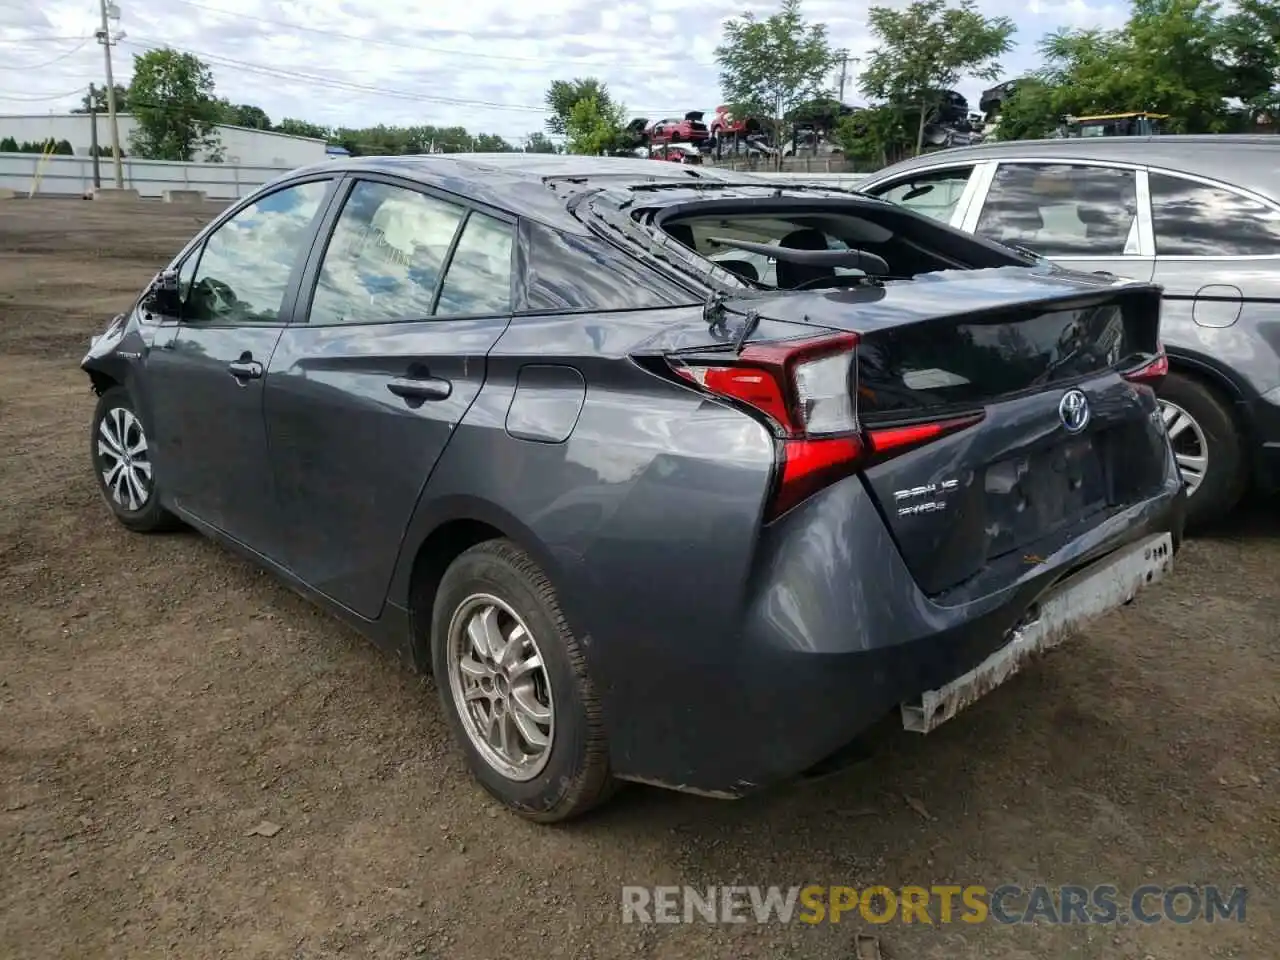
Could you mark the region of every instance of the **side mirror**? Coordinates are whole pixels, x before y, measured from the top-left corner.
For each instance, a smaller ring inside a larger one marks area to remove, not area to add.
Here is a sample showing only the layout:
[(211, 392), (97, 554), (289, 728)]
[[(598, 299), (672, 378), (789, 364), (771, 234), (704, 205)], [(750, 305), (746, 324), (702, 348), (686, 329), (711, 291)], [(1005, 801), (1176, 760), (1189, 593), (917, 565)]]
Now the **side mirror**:
[(155, 277), (141, 301), (141, 306), (146, 312), (166, 317), (177, 318), (181, 310), (181, 296), (177, 271), (165, 270)]

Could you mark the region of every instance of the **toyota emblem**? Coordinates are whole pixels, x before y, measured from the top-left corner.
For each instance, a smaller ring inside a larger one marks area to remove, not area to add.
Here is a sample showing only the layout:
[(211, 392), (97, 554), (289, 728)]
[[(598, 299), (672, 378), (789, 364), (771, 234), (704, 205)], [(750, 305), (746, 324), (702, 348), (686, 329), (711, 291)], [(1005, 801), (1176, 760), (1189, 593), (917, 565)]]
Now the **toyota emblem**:
[(1088, 425), (1091, 413), (1088, 400), (1084, 393), (1076, 388), (1066, 392), (1061, 398), (1058, 409), (1060, 418), (1067, 431), (1071, 433), (1079, 433)]

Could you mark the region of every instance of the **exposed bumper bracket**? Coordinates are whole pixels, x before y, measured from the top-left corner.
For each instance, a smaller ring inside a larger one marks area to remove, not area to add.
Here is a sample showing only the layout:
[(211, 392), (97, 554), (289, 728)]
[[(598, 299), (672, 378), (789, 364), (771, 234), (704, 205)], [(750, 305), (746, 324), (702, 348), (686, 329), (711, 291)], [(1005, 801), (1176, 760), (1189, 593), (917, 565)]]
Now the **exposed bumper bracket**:
[(974, 669), (938, 689), (926, 691), (917, 701), (900, 705), (905, 729), (927, 734), (1021, 670), (1031, 658), (1062, 643), (1086, 623), (1132, 600), (1140, 590), (1164, 577), (1171, 570), (1174, 551), (1170, 533), (1151, 535), (1096, 562), (1062, 582), (1041, 600), (1037, 616), (1014, 631), (1011, 640)]

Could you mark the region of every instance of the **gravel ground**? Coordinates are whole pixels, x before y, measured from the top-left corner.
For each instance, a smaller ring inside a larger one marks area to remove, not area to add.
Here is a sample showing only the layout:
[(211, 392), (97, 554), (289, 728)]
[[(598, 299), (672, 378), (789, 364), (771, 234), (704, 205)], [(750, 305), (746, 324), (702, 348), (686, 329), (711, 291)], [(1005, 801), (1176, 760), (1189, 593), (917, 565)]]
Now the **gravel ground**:
[[(631, 787), (597, 815), (567, 828), (538, 828), (499, 811), (471, 782), (448, 738), (429, 679), (414, 676), (256, 569), (192, 534), (130, 536), (111, 521), (87, 469), (87, 428), (93, 401), (77, 363), (88, 341), (215, 208), (21, 199), (0, 208), (0, 595), (0, 957), (444, 957), (467, 960), (519, 953), (563, 958), (852, 958), (856, 933), (876, 934), (886, 959), (1272, 957), (1280, 930), (1274, 900), (1280, 868), (1280, 512), (1273, 501), (1247, 507), (1227, 528), (1188, 544), (1174, 576), (926, 738), (884, 726), (874, 759), (838, 775), (730, 803)], [(837, 924), (621, 924), (622, 884), (983, 884), (1052, 884), (1212, 884), (1249, 887), (1246, 923), (1062, 926), (893, 923), (872, 928), (854, 912)], [(248, 833), (265, 819), (282, 828), (271, 837)]]

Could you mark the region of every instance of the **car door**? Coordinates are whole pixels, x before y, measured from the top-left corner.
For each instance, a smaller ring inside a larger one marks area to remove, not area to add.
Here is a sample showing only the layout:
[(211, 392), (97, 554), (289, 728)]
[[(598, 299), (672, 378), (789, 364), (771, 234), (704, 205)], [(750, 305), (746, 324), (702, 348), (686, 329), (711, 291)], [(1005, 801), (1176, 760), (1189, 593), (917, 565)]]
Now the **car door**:
[(1140, 281), (1150, 280), (1155, 264), (1146, 197), (1146, 170), (1134, 165), (1076, 161), (1001, 159), (990, 174), (989, 184), (975, 195), (960, 224), (965, 230), (1011, 246), (1022, 247), (1074, 270), (1108, 273)]
[(190, 253), (180, 268), (181, 316), (161, 319), (145, 365), (148, 401), (166, 484), (176, 507), (273, 560), (280, 555), (278, 515), (263, 417), (263, 376), (283, 328), (282, 312), (289, 305), (334, 179), (327, 177), (289, 184), (253, 200), (222, 221)]
[(328, 241), (316, 244), (303, 281), (304, 291), (267, 367), (265, 417), (288, 544), (287, 567), (308, 585), (363, 617), (375, 618), (381, 610), (406, 526), (432, 469), (484, 383), (487, 353), (510, 322), (515, 220), (404, 181), (371, 175), (350, 180), (323, 229)]
[(976, 187), (984, 181), (981, 175), (991, 163), (971, 161), (913, 170), (858, 189), (866, 194), (895, 203), (945, 223), (959, 227)]

